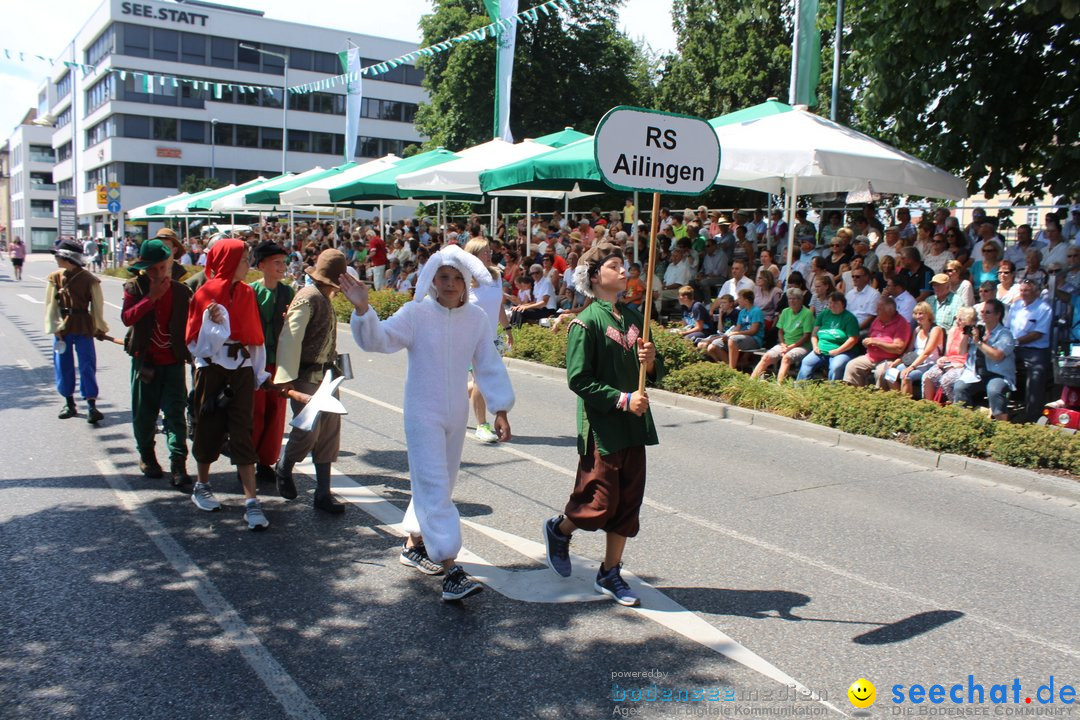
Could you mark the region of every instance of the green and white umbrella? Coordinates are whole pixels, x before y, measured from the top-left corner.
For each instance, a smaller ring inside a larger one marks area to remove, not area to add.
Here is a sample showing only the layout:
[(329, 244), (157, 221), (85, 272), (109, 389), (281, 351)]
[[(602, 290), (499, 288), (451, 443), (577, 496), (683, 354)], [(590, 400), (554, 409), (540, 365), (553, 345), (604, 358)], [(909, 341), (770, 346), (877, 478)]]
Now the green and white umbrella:
[(391, 154), (380, 158), (356, 165), (343, 171), (306, 184), (280, 194), (279, 200), (281, 205), (290, 206), (332, 205), (330, 197), (331, 190), (348, 184), (391, 167), (401, 160), (395, 155)]

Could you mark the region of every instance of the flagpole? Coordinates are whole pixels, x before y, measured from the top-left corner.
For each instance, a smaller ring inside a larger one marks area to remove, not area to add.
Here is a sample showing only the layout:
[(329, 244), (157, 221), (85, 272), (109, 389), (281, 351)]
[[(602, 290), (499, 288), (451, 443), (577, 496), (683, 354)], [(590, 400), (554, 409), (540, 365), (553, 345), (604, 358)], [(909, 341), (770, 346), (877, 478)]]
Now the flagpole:
[(801, 17), (801, 0), (795, 0), (794, 11), (794, 31), (792, 43), (792, 56), (789, 91), (789, 100), (788, 104), (794, 106), (797, 102), (797, 88), (799, 53), (799, 45)]

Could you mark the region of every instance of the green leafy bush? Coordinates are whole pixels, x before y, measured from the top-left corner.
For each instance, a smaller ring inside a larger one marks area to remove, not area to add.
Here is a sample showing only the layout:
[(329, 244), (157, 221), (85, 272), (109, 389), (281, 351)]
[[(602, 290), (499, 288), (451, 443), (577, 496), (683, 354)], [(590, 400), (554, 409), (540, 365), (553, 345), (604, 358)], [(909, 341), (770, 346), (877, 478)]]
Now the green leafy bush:
[(1076, 462), (1080, 457), (1080, 435), (1068, 435), (1049, 427), (1033, 425), (996, 424), (993, 436), (989, 439), (988, 450), (990, 457), (996, 461), (1015, 466), (1062, 469), (1077, 471)]
[(512, 331), (513, 343), (513, 350), (509, 353), (510, 357), (537, 362), (556, 367), (565, 368), (568, 324), (564, 324), (556, 331), (537, 325), (526, 324)]
[(650, 338), (656, 348), (657, 355), (661, 358), (666, 372), (670, 373), (702, 360), (702, 355), (690, 342), (677, 335), (670, 333), (657, 323), (651, 323)]

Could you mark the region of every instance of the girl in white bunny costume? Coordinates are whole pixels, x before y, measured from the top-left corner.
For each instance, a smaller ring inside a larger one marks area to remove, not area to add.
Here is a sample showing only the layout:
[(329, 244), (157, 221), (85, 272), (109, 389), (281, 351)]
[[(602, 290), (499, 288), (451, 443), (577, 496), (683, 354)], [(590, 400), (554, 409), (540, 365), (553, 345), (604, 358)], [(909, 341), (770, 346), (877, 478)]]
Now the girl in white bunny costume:
[(369, 306), (367, 285), (342, 275), (340, 288), (355, 307), (351, 320), (352, 336), (362, 350), (389, 354), (407, 348), (409, 358), (404, 397), (404, 416), (412, 495), (402, 526), (409, 533), (399, 561), (434, 576), (445, 571), (442, 599), (456, 601), (480, 591), (483, 587), (467, 577), (455, 559), (461, 547), (460, 519), (451, 497), (459, 468), (469, 410), (467, 387), (470, 363), (476, 382), (495, 415), (494, 430), (502, 442), (511, 438), (507, 415), (515, 400), (507, 371), (491, 337), (490, 324), (483, 309), (468, 300), (470, 280), (484, 285), (493, 282), (490, 272), (479, 259), (451, 244), (429, 258), (417, 282), (414, 299), (383, 322)]

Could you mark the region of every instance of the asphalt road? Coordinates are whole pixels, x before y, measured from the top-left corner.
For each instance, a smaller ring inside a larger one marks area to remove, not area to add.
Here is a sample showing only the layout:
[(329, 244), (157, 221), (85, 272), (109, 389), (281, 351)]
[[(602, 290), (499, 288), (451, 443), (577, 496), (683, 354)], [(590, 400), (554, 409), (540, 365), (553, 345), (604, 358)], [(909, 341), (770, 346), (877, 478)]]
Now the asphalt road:
[[(0, 268), (0, 718), (535, 718), (665, 717), (691, 714), (852, 715), (846, 688), (861, 676), (878, 686), (874, 716), (927, 712), (928, 704), (893, 704), (893, 685), (975, 683), (985, 685), (1021, 683), (1020, 703), (983, 707), (988, 713), (1080, 715), (1071, 704), (1039, 705), (1035, 691), (1054, 677), (1055, 692), (1080, 683), (1080, 508), (1071, 504), (679, 409), (654, 406), (662, 443), (649, 451), (649, 482), (641, 534), (628, 545), (625, 562), (646, 601), (640, 611), (622, 608), (592, 593), (591, 580), (603, 552), (603, 536), (579, 533), (574, 542), (575, 576), (561, 581), (542, 564), (540, 525), (566, 502), (576, 461), (573, 396), (561, 382), (514, 370), (513, 443), (489, 447), (468, 439), (455, 497), (463, 514), (466, 566), (489, 587), (461, 605), (438, 601), (439, 583), (397, 563), (398, 521), (410, 493), (400, 404), (406, 357), (363, 354), (342, 331), (338, 349), (351, 351), (355, 377), (343, 386), (346, 415), (335, 491), (351, 504), (344, 516), (328, 517), (311, 510), (312, 478), (303, 476), (299, 499), (287, 503), (265, 487), (269, 531), (251, 534), (243, 523), (238, 481), (226, 460), (215, 464), (213, 482), (224, 511), (202, 514), (185, 497), (138, 474), (129, 423), (128, 359), (118, 346), (98, 344), (101, 426), (54, 418), (60, 402), (52, 387), (50, 343), (41, 330), (43, 282), (52, 258), (32, 257), (22, 283), (13, 282), (8, 261)], [(633, 691), (656, 688), (718, 693), (718, 701), (634, 701)], [(113, 334), (121, 337), (119, 282), (103, 281)], [(928, 711), (971, 710), (948, 700)], [(794, 701), (786, 684), (815, 693)]]

